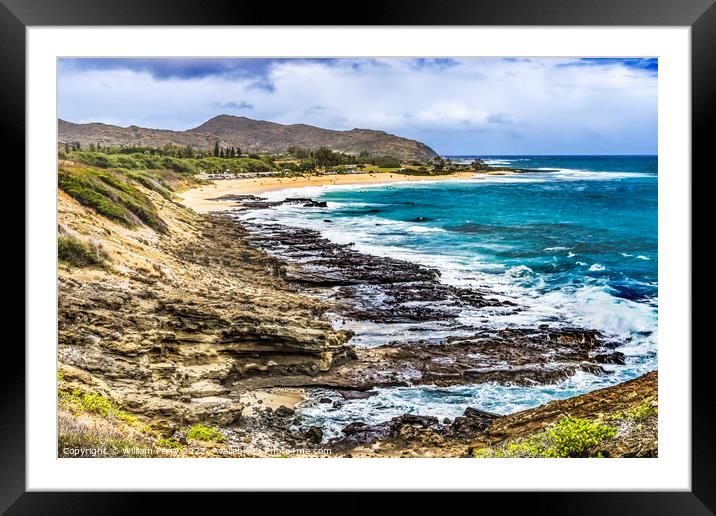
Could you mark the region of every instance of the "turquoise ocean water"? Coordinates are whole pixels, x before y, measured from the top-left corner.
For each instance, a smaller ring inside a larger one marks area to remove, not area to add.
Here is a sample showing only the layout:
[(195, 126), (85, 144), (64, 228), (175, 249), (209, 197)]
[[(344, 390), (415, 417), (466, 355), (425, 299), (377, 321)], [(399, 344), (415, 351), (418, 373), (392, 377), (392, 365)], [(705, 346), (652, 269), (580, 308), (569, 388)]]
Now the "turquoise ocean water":
[[(305, 196), (328, 201), (328, 209), (308, 209), (290, 206), (250, 213), (251, 218), (317, 229), (334, 242), (353, 242), (359, 250), (423, 263), (440, 269), (445, 282), (482, 288), (526, 307), (520, 313), (466, 312), (460, 321), (478, 327), (525, 327), (546, 324), (595, 328), (617, 343), (627, 358), (627, 364), (609, 366), (611, 374), (598, 376), (582, 373), (556, 385), (525, 387), (482, 384), (445, 388), (427, 386), (383, 389), (369, 399), (347, 401), (340, 409), (307, 401), (302, 412), (310, 422), (322, 425), (329, 435), (336, 435), (342, 425), (352, 421), (378, 422), (406, 412), (451, 417), (459, 416), (467, 405), (504, 414), (624, 381), (657, 367), (658, 254), (657, 250), (657, 156), (480, 156), (490, 164), (531, 170), (526, 175), (480, 176), (466, 181), (405, 183), (379, 186), (316, 187), (271, 193), (269, 197)], [(400, 327), (373, 327), (368, 324), (356, 327), (356, 345), (377, 345), (393, 338)], [(471, 161), (474, 156), (451, 156), (453, 161)]]

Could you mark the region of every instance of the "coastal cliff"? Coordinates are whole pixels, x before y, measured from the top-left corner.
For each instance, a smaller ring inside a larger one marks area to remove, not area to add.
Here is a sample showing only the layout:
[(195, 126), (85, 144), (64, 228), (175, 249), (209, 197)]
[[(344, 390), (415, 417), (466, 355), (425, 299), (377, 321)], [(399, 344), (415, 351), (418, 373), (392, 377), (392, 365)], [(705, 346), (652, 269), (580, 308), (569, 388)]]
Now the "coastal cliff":
[[(129, 189), (154, 207), (163, 231), (159, 232), (142, 223), (131, 227), (98, 214), (79, 194), (74, 183), (59, 191), (59, 230), (63, 251), (68, 239), (75, 247), (88, 246), (103, 258), (98, 265), (79, 267), (60, 257), (59, 275), (59, 370), (64, 391), (96, 392), (130, 413), (138, 415), (155, 426), (169, 430), (185, 424), (198, 423), (227, 425), (240, 416), (243, 406), (224, 384), (229, 375), (241, 378), (257, 374), (318, 374), (350, 355), (349, 332), (334, 330), (322, 316), (327, 306), (316, 300), (300, 294), (276, 276), (281, 263), (243, 244), (244, 230), (225, 218), (199, 216), (155, 192), (118, 174), (110, 176), (116, 190)], [(87, 174), (87, 170), (66, 164), (63, 177)], [(111, 200), (116, 191), (99, 189)]]

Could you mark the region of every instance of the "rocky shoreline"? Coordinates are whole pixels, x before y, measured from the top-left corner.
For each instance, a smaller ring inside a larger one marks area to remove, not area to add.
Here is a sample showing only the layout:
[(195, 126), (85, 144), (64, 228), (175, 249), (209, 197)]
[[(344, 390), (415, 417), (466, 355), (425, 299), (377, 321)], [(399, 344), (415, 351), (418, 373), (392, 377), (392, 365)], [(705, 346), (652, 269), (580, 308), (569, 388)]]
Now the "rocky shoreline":
[[(218, 425), (226, 445), (247, 449), (231, 456), (273, 456), (279, 448), (328, 448), (344, 455), (379, 454), (396, 457), (422, 446), (421, 456), (462, 456), (506, 419), (471, 408), (463, 417), (447, 423), (428, 416), (405, 415), (375, 426), (355, 422), (344, 429), (342, 438), (327, 440), (319, 427), (306, 427), (294, 406), (264, 403), (258, 392), (282, 401), (280, 392), (302, 393), (304, 389), (327, 388), (345, 397), (370, 395), (370, 388), (427, 385), (447, 386), (491, 382), (509, 385), (549, 384), (581, 371), (608, 375), (603, 365), (623, 363), (624, 357), (594, 329), (538, 327), (488, 331), (462, 324), (457, 316), (465, 309), (508, 312), (522, 309), (510, 300), (498, 299), (489, 292), (443, 284), (438, 270), (403, 261), (360, 253), (350, 246), (332, 243), (313, 230), (235, 220), (231, 214), (198, 215), (151, 191), (146, 192), (168, 227), (168, 235), (160, 235), (148, 228), (128, 229), (103, 218), (60, 191), (59, 216), (63, 229), (103, 241), (112, 265), (103, 269), (59, 268), (59, 366), (61, 392), (97, 393), (147, 424), (171, 443), (185, 444), (190, 424)], [(350, 327), (363, 323), (398, 328), (393, 338), (368, 347)], [(247, 209), (269, 209), (276, 205), (253, 196), (231, 196), (223, 199)], [(310, 209), (321, 206), (321, 202), (301, 198), (281, 200)], [(206, 445), (205, 455), (214, 456), (213, 446)], [(633, 403), (656, 394), (649, 391)]]
[[(450, 385), (469, 383), (495, 382), (523, 385), (559, 381), (579, 371), (606, 375), (603, 364), (624, 364), (624, 356), (614, 349), (616, 345), (603, 339), (597, 330), (582, 328), (552, 328), (547, 324), (532, 328), (516, 328), (489, 331), (460, 323), (457, 317), (466, 309), (484, 309), (506, 313), (518, 311), (522, 308), (510, 300), (500, 300), (483, 290), (453, 286), (441, 282), (439, 270), (410, 262), (357, 252), (352, 245), (336, 244), (322, 237), (318, 231), (276, 224), (259, 224), (243, 221), (236, 221), (248, 232), (245, 243), (284, 261), (277, 273), (287, 282), (330, 303), (333, 319), (387, 325), (408, 324), (407, 338), (398, 330), (390, 341), (380, 345), (354, 346), (355, 360), (340, 365), (320, 375), (320, 379), (282, 378), (280, 385), (338, 387), (364, 389), (373, 387), (423, 384)], [(292, 199), (264, 204), (255, 197), (247, 200), (245, 209), (267, 209), (284, 202), (299, 203), (308, 209), (317, 206), (311, 199)], [(441, 337), (435, 337), (435, 325), (441, 325)]]
[[(348, 397), (351, 391), (367, 391), (376, 387), (414, 386), (423, 384), (443, 386), (493, 382), (508, 385), (552, 384), (568, 378), (579, 371), (600, 375), (607, 374), (603, 364), (624, 364), (624, 356), (613, 348), (618, 344), (602, 339), (598, 331), (592, 329), (539, 327), (481, 331), (463, 327), (455, 320), (463, 308), (490, 308), (513, 311), (521, 309), (514, 302), (492, 298), (489, 292), (441, 284), (439, 270), (399, 260), (360, 253), (351, 246), (330, 242), (314, 230), (275, 224), (257, 224), (241, 220), (240, 224), (250, 235), (244, 240), (250, 245), (284, 261), (277, 273), (289, 283), (298, 285), (300, 290), (329, 301), (332, 315), (345, 319), (389, 325), (404, 323), (424, 324), (450, 321), (448, 333), (456, 332), (462, 335), (446, 335), (437, 339), (405, 340), (398, 335), (390, 342), (372, 347), (355, 346), (351, 359), (315, 376), (285, 374), (279, 377), (234, 378), (232, 384), (246, 388), (266, 388), (274, 386), (333, 389)], [(387, 440), (406, 426), (434, 430), (445, 438), (460, 441), (468, 440), (489, 426), (498, 416), (469, 407), (465, 416), (445, 426), (434, 417), (406, 415), (372, 426), (357, 421), (342, 429), (345, 437), (330, 441), (334, 449), (343, 451), (366, 443)], [(310, 209), (322, 205), (310, 199), (287, 199), (283, 201), (265, 202), (253, 196), (231, 197), (226, 200), (243, 203), (242, 209), (268, 209), (287, 202)], [(300, 425), (300, 418), (292, 421), (294, 429)]]

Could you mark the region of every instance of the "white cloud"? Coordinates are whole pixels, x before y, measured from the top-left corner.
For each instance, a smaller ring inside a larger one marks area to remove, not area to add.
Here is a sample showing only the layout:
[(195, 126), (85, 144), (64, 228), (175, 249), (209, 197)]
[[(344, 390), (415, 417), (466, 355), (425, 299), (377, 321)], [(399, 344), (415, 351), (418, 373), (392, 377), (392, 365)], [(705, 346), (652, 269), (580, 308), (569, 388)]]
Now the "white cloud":
[(217, 75), (191, 79), (155, 79), (148, 73), (125, 70), (63, 71), (60, 77), (60, 116), (75, 122), (101, 121), (112, 123), (181, 129), (193, 127), (240, 101), (254, 108), (234, 113), (284, 123), (305, 123), (337, 129), (373, 128), (417, 138), (444, 153), (650, 153), (656, 151), (657, 81), (654, 73), (616, 63), (595, 65), (571, 66), (573, 59), (545, 59), (510, 62), (502, 59), (469, 59), (442, 66), (418, 66), (407, 60), (348, 60), (326, 64), (315, 62), (281, 62), (273, 65), (268, 75), (274, 91), (255, 87), (254, 79), (227, 79)]

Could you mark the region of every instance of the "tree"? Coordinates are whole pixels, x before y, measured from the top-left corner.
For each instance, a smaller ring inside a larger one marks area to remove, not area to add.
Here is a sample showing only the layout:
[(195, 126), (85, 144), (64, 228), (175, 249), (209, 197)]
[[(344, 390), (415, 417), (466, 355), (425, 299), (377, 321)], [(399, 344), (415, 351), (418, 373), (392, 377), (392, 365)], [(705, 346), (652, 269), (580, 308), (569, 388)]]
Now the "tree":
[(100, 142), (97, 142), (97, 151), (100, 151), (101, 147)]
[(327, 167), (336, 165), (340, 164), (341, 159), (341, 155), (325, 147), (322, 147), (317, 150), (313, 152), (313, 158), (317, 167)]
[(70, 152), (70, 150), (68, 142), (65, 142), (64, 145), (65, 152), (66, 154)]
[(491, 168), (481, 159), (476, 159), (471, 163), (471, 167), (475, 170), (483, 170)]
[(219, 143), (218, 140), (215, 143), (214, 149), (213, 153), (214, 157), (219, 157), (220, 153)]
[(219, 152), (219, 156), (220, 158), (224, 158), (224, 151), (222, 147)]
[(286, 152), (290, 155), (296, 158), (301, 159), (305, 159), (309, 157), (309, 152), (307, 149), (296, 146), (289, 146)]

